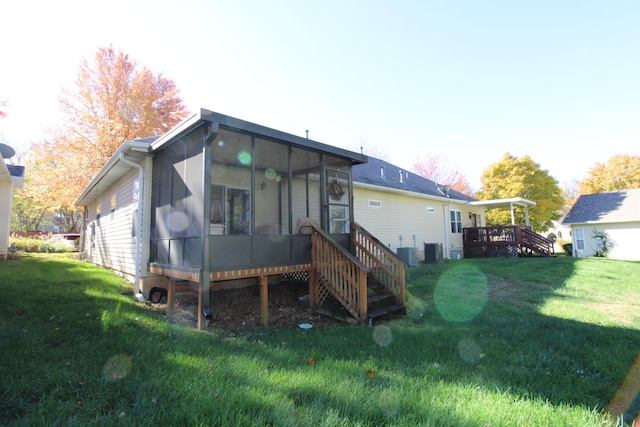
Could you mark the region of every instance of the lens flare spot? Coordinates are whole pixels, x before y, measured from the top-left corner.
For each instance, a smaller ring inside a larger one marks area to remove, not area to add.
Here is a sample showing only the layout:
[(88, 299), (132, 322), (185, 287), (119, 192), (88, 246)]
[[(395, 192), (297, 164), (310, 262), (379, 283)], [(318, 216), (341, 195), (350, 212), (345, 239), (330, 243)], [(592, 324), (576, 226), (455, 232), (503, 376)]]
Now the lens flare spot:
[(275, 179), (276, 182), (281, 182), (282, 178), (281, 176), (276, 176)]
[(484, 356), (483, 351), (479, 344), (475, 340), (468, 338), (460, 341), (457, 346), (457, 350), (459, 355), (461, 359), (467, 363), (471, 364), (476, 365), (480, 363)]
[(103, 373), (105, 378), (110, 381), (117, 381), (122, 379), (126, 377), (130, 371), (132, 366), (132, 362), (131, 357), (123, 354), (113, 356), (108, 359), (103, 368)]
[(488, 299), (488, 283), (486, 278), (482, 272), (476, 267), (471, 265), (461, 265), (450, 269), (445, 272), (437, 282), (434, 295), (434, 302), (440, 314), (445, 320), (455, 322), (466, 322), (471, 320), (481, 313)]
[(165, 222), (168, 228), (172, 231), (178, 231), (178, 232), (186, 230), (190, 222), (187, 216), (184, 212), (175, 211), (170, 213), (167, 217)]
[(392, 333), (390, 328), (384, 325), (379, 325), (381, 326), (376, 326), (373, 330), (373, 338), (376, 343), (381, 347), (388, 347), (391, 343), (393, 339)]
[(277, 174), (274, 168), (268, 168), (265, 172), (265, 178), (269, 180), (271, 180), (275, 179)]
[(392, 390), (385, 390), (380, 394), (379, 402), (380, 408), (384, 416), (388, 417), (392, 417), (398, 414), (400, 407), (400, 397), (396, 391)]
[(238, 153), (237, 158), (239, 162), (243, 165), (250, 165), (252, 161), (252, 159), (251, 154), (243, 150)]
[(219, 140), (221, 141), (218, 141), (217, 145), (220, 147), (224, 147), (225, 144), (223, 140)]

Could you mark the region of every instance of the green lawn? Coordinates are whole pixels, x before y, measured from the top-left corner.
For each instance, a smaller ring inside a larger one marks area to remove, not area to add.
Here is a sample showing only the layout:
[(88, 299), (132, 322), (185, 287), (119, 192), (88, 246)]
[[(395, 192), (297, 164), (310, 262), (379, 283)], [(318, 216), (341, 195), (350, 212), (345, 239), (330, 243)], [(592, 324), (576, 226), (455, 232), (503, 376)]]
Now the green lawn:
[(0, 425), (22, 425), (329, 426), (601, 426), (610, 421), (604, 410), (613, 398), (631, 404), (625, 407), (627, 422), (637, 415), (640, 397), (634, 387), (621, 387), (640, 350), (640, 263), (596, 259), (550, 258), (462, 260), (408, 268), (408, 316), (371, 327), (350, 326), (304, 330), (291, 329), (193, 330), (173, 323), (166, 315), (133, 300), (130, 284), (99, 268), (61, 255), (34, 255), (0, 263)]

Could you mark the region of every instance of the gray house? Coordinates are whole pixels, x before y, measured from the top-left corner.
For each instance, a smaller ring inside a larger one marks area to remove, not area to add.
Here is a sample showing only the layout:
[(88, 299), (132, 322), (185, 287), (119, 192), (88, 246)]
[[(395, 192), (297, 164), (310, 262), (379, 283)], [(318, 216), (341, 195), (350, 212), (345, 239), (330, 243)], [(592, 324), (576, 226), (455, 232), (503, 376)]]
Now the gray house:
[[(404, 308), (404, 264), (371, 234), (354, 223), (352, 167), (367, 161), (366, 156), (206, 110), (200, 111), (158, 138), (125, 141), (76, 201), (75, 205), (83, 208), (83, 227), (80, 251), (85, 260), (110, 268), (130, 279), (140, 297), (148, 297), (152, 288), (166, 290), (171, 305), (176, 282), (189, 282), (198, 290), (199, 324), (202, 329), (210, 316), (212, 292), (231, 286), (259, 285), (263, 324), (268, 322), (268, 284), (287, 275), (308, 278), (311, 307), (320, 311), (329, 297), (335, 298), (359, 323), (366, 323), (378, 316)], [(375, 286), (377, 295), (370, 293)]]
[(562, 224), (571, 226), (574, 257), (588, 257), (603, 253), (604, 246), (607, 242), (609, 247), (607, 256), (613, 259), (640, 260), (640, 251), (637, 246), (640, 239), (640, 189), (632, 189), (630, 190), (582, 195), (578, 199), (564, 219)]

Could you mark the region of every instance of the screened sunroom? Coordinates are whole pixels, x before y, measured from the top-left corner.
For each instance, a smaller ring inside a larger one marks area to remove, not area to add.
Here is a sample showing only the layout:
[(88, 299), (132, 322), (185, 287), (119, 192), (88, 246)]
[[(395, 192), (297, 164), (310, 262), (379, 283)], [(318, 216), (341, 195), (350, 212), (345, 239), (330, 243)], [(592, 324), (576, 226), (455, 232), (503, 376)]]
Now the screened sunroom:
[(202, 110), (200, 114), (183, 124), (183, 129), (163, 137), (152, 144), (154, 154), (151, 223), (150, 265), (156, 268), (187, 272), (197, 270), (217, 272), (251, 268), (305, 264), (310, 262), (310, 223), (314, 222), (345, 248), (349, 248), (351, 224), (353, 214), (351, 165), (367, 161), (365, 156), (208, 111)]

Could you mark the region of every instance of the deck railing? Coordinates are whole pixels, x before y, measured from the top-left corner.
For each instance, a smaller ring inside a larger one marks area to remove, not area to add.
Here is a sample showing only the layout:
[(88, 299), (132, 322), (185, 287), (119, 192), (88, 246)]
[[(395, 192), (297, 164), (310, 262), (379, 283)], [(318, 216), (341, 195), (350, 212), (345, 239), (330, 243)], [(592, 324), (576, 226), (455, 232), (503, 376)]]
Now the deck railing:
[(352, 223), (352, 240), (356, 257), (369, 269), (371, 273), (377, 280), (388, 288), (395, 296), (398, 303), (404, 304), (405, 300), (405, 291), (406, 287), (405, 278), (405, 263), (381, 242), (357, 223)]
[(329, 291), (361, 324), (367, 321), (367, 274), (369, 270), (363, 263), (336, 242), (317, 225), (313, 224), (312, 243), (312, 261), (315, 268), (310, 271), (310, 303), (313, 308), (321, 305)]
[[(552, 242), (536, 233), (529, 226), (498, 226), (463, 228), (463, 242), (465, 249), (465, 258), (468, 254), (477, 253), (472, 249), (477, 248), (479, 249), (496, 248), (495, 254), (506, 254), (509, 256), (515, 256), (525, 254), (530, 254), (534, 252), (544, 256), (553, 256), (554, 251)], [(505, 251), (499, 250), (501, 246)]]

